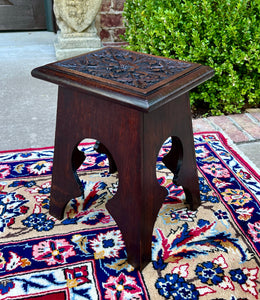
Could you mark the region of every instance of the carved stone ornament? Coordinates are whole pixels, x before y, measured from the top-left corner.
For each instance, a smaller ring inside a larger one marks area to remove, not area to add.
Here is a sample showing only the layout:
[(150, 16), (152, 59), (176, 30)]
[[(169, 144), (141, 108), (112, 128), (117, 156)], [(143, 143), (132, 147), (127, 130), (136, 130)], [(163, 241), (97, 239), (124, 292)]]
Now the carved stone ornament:
[(80, 33), (86, 31), (93, 23), (101, 5), (102, 0), (54, 0), (54, 5), (53, 7), (56, 18), (57, 25), (58, 25), (62, 33), (71, 33), (76, 32)]
[(102, 47), (101, 41), (97, 34), (97, 31), (95, 25), (95, 19), (103, 0), (54, 0), (54, 6), (53, 6), (57, 24), (60, 29), (57, 34), (57, 38), (54, 44), (57, 59), (59, 60), (75, 56), (92, 51), (93, 51)]

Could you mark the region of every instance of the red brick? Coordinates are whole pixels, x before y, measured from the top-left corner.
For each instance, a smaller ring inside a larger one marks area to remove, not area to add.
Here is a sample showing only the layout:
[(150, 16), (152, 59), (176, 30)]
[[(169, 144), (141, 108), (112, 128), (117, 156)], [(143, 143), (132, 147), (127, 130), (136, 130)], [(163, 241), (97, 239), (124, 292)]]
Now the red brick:
[(252, 112), (251, 115), (260, 122), (260, 112)]
[(238, 114), (234, 115), (229, 116), (240, 126), (254, 138), (256, 139), (260, 139), (260, 126), (255, 123), (245, 114)]
[(111, 7), (111, 0), (103, 0), (102, 3), (101, 8), (101, 12), (106, 12), (110, 11)]
[(101, 26), (102, 28), (107, 27), (122, 27), (123, 25), (123, 18), (121, 14), (102, 14), (101, 17)]
[(109, 31), (105, 29), (102, 29), (100, 33), (100, 37), (102, 41), (107, 42), (107, 41), (111, 41), (111, 35)]
[(114, 32), (114, 41), (116, 42), (120, 42), (124, 40), (120, 37), (123, 36), (125, 33), (125, 28), (117, 28), (119, 29), (115, 29)]
[(218, 116), (214, 117), (209, 117), (208, 120), (220, 127), (231, 139), (234, 143), (243, 142), (249, 141), (249, 139), (247, 135), (246, 135), (233, 124), (231, 120), (229, 120), (229, 118), (225, 116)]
[(252, 116), (257, 120), (260, 122), (260, 108), (256, 108), (252, 109), (247, 109), (246, 112), (250, 114)]
[(116, 11), (123, 11), (124, 7), (124, 4), (125, 0), (113, 0), (112, 8)]
[(214, 127), (209, 124), (205, 119), (201, 118), (197, 119), (194, 119), (192, 120), (193, 132), (197, 132), (210, 131), (215, 131)]

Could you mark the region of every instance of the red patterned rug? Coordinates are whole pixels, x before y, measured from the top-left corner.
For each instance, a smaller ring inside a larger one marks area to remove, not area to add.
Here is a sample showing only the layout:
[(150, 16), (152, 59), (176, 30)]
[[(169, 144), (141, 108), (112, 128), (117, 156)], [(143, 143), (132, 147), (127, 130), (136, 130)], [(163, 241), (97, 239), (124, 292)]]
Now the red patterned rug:
[(224, 299), (228, 300), (249, 299), (259, 299), (260, 279), (260, 200), (260, 177), (252, 167), (228, 145), (227, 140), (218, 132), (194, 134), (202, 204), (197, 211), (190, 211), (181, 188), (173, 185), (171, 181), (173, 175), (161, 162), (162, 157), (170, 148), (169, 142), (165, 143), (160, 152), (157, 165), (157, 176), (159, 183), (167, 188), (168, 194), (158, 216), (154, 229), (151, 263), (140, 273), (127, 263), (123, 239), (119, 230), (114, 221), (105, 208), (105, 204), (117, 192), (117, 174), (109, 175), (107, 156), (96, 153), (93, 149), (93, 143), (82, 144), (80, 149), (86, 153), (86, 160), (77, 172), (85, 186), (85, 199), (72, 199), (66, 208), (65, 219), (59, 222), (48, 214), (51, 179), (53, 148), (10, 151), (0, 153), (0, 299), (33, 299), (48, 300), (109, 299), (113, 300), (142, 299)]

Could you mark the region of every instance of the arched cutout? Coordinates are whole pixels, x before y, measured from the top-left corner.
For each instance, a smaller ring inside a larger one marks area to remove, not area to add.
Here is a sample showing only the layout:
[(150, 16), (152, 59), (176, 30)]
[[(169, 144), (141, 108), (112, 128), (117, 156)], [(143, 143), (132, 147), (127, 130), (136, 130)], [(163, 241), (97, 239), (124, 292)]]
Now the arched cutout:
[(183, 159), (183, 147), (181, 141), (178, 137), (174, 136), (171, 137), (172, 143), (172, 145), (170, 151), (163, 157), (162, 161), (169, 170), (171, 170), (174, 175), (173, 179), (173, 183), (177, 185), (178, 185), (178, 179), (179, 171), (181, 167)]
[(182, 164), (183, 158), (183, 147), (180, 139), (176, 136), (173, 136), (166, 139), (161, 148), (159, 154), (159, 161), (163, 161), (162, 162), (165, 166), (167, 168), (173, 173), (173, 178), (172, 180), (174, 184), (178, 185), (178, 177), (180, 169)]
[(173, 204), (183, 203), (185, 196), (183, 187), (179, 184), (178, 179), (179, 172), (182, 165), (183, 157), (183, 147), (180, 139), (175, 136), (167, 138), (160, 149), (158, 156), (157, 163), (157, 179), (160, 185), (165, 187), (168, 191), (168, 195), (165, 200)]
[[(112, 174), (116, 173), (117, 168), (114, 160), (111, 154), (105, 146), (105, 145), (98, 141), (94, 139), (90, 139), (86, 138), (81, 141), (77, 144), (73, 150), (72, 157), (72, 169), (76, 180), (80, 187), (84, 201), (82, 209), (84, 210), (89, 208), (94, 201), (98, 199), (98, 195), (93, 193), (93, 189), (98, 190), (99, 196), (102, 197), (102, 203), (106, 202), (105, 199), (109, 199), (116, 193), (118, 184), (118, 178), (117, 173), (112, 178)], [(106, 198), (105, 193), (110, 193)], [(98, 206), (97, 202), (95, 206)], [(90, 194), (92, 194), (92, 198)]]
[(98, 141), (96, 141), (94, 148), (95, 151), (101, 154), (105, 154), (107, 156), (109, 163), (109, 172), (112, 174), (116, 172), (117, 171), (117, 167), (115, 162), (111, 154), (107, 148), (106, 149), (105, 145)]

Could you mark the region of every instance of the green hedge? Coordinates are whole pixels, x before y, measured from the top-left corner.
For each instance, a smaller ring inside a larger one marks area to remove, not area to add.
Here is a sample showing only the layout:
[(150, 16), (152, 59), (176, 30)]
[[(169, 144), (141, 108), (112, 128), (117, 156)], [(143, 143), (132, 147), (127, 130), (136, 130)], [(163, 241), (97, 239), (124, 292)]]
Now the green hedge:
[(204, 64), (215, 69), (215, 76), (210, 80), (200, 86), (191, 93), (191, 103), (195, 108), (206, 106), (210, 114), (215, 115), (226, 113), (239, 113), (247, 107), (258, 107), (260, 103), (259, 75), (260, 71), (260, 25), (259, 21), (260, 15), (260, 0), (130, 0), (126, 0), (124, 8), (124, 15), (126, 22), (125, 40), (129, 43), (128, 49), (158, 55)]

